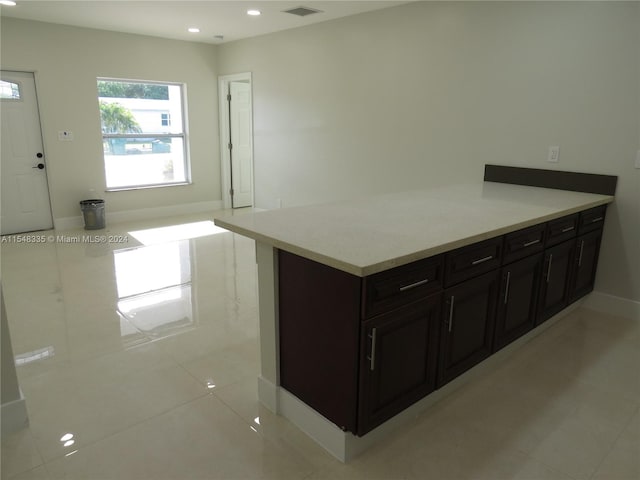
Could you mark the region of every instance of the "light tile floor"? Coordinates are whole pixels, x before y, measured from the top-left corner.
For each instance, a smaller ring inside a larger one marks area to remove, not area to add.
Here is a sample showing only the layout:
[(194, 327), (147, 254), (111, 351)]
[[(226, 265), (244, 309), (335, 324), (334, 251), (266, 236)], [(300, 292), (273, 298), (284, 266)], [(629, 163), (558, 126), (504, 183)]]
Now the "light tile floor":
[[(166, 231), (142, 244), (130, 232), (210, 220), (209, 214), (109, 226), (106, 231), (45, 232), (61, 237), (41, 244), (1, 244), (2, 279), (20, 381), (30, 416), (30, 427), (2, 439), (2, 479), (10, 479), (284, 479), (615, 479), (634, 480), (640, 478), (640, 326), (637, 322), (579, 308), (513, 354), (505, 364), (467, 384), (349, 464), (340, 464), (287, 421), (258, 405), (256, 376), (258, 372), (256, 269), (253, 241), (224, 231), (187, 240)], [(70, 243), (84, 235), (112, 235), (111, 241)]]

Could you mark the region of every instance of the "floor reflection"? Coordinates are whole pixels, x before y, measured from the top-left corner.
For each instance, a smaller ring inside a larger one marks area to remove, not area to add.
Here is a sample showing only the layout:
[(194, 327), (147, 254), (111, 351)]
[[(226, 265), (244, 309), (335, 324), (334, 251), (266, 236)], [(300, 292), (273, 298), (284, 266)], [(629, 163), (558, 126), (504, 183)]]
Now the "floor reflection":
[(120, 323), (121, 333), (124, 342), (129, 345), (138, 344), (145, 341), (160, 339), (195, 327), (196, 323), (193, 306), (191, 245), (188, 239), (174, 242), (164, 243), (143, 247), (114, 251), (114, 259), (117, 293), (117, 311), (121, 319)]
[(129, 232), (132, 236), (145, 245), (149, 245), (180, 240), (192, 239), (215, 234), (227, 232), (227, 230), (216, 226), (213, 221), (202, 221), (177, 225), (173, 225)]

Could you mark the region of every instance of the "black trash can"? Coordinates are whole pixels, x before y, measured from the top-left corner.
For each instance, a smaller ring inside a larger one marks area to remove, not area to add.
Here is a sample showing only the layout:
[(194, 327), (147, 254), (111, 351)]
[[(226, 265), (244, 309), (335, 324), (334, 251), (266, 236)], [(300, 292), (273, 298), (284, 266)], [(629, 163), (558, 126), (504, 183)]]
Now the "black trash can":
[(89, 199), (87, 200), (80, 201), (81, 210), (84, 218), (85, 230), (93, 230), (105, 228), (105, 202), (101, 199)]

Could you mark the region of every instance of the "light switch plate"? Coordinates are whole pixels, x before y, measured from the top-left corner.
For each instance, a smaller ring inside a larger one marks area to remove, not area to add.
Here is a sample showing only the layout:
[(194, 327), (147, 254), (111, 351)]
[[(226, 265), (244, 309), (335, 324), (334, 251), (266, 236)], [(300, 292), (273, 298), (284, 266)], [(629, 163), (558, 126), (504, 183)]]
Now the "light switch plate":
[(638, 150), (637, 153), (635, 161), (635, 167), (636, 169), (640, 169), (640, 150)]

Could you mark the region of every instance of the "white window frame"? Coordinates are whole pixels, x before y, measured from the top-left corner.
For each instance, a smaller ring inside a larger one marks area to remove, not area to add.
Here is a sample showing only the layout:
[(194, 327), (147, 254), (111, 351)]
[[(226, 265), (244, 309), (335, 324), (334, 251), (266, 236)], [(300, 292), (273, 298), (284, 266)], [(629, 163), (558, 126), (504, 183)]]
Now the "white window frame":
[[(182, 115), (182, 133), (139, 133), (117, 134), (109, 134), (101, 132), (103, 145), (106, 140), (116, 138), (128, 138), (132, 139), (139, 138), (178, 138), (182, 139), (185, 181), (155, 183), (134, 184), (124, 186), (110, 187), (106, 184), (106, 191), (119, 191), (143, 189), (175, 186), (192, 184), (188, 140), (187, 104), (186, 97), (186, 83), (172, 82), (154, 81), (135, 79), (128, 79), (108, 77), (97, 77), (96, 82), (96, 88), (99, 81), (126, 83), (133, 83), (180, 87), (180, 96)], [(105, 182), (107, 182), (106, 173), (106, 161), (103, 147), (103, 162), (105, 170)], [(100, 103), (100, 97), (98, 93), (97, 99)]]

